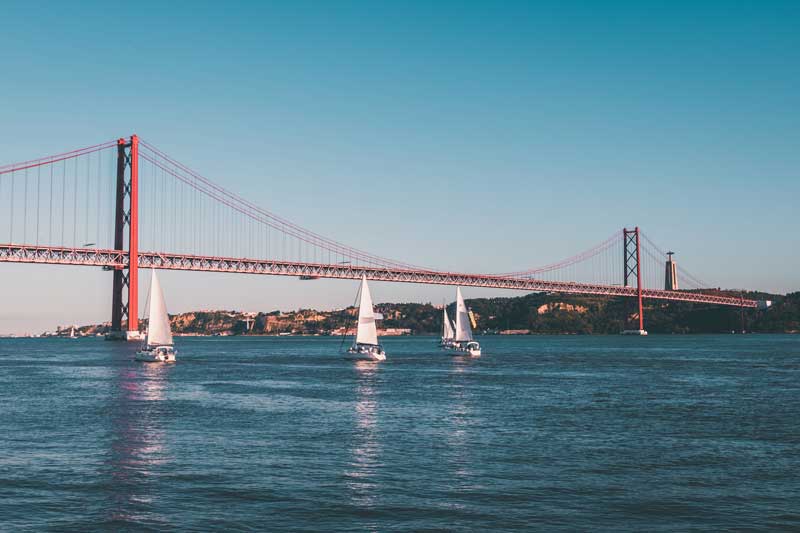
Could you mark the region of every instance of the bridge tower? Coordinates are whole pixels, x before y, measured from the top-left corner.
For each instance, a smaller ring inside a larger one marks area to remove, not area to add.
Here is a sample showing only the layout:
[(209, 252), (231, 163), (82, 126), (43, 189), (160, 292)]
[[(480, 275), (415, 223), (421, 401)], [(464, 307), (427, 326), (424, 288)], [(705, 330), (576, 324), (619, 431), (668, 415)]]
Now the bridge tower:
[(631, 276), (636, 275), (638, 310), (638, 329), (630, 329), (626, 328), (623, 333), (627, 334), (644, 335), (648, 333), (644, 330), (643, 313), (643, 301), (642, 290), (641, 265), (640, 229), (637, 225), (633, 230), (623, 229), (624, 275), (624, 286), (628, 288)]
[(111, 330), (106, 336), (106, 340), (137, 340), (143, 338), (138, 329), (138, 149), (139, 139), (135, 134), (128, 139), (120, 138), (117, 143), (117, 172), (114, 246), (116, 250), (124, 251), (127, 231), (128, 267), (114, 267), (113, 272), (112, 314)]

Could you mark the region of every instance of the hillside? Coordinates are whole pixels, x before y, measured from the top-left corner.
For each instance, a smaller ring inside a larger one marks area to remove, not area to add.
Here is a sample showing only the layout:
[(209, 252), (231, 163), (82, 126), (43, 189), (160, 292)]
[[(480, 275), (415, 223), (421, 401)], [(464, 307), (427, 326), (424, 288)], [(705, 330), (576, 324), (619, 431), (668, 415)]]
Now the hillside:
[[(625, 317), (630, 317), (633, 310), (630, 299), (590, 297), (535, 293), (520, 297), (472, 299), (467, 302), (476, 316), (479, 332), (490, 334), (616, 334), (625, 327)], [(323, 311), (305, 309), (289, 312), (194, 311), (170, 316), (173, 330), (177, 335), (275, 335), (279, 334), (340, 335), (352, 327), (356, 310), (351, 307), (343, 310)], [(652, 333), (718, 333), (739, 330), (741, 326), (741, 309), (681, 302), (645, 301), (645, 328)], [(407, 303), (385, 303), (376, 305), (376, 310), (384, 314), (384, 320), (379, 323), (381, 335), (416, 334), (439, 334), (441, 327), (441, 308), (429, 304)], [(800, 331), (800, 291), (783, 296), (748, 292), (745, 297), (774, 300), (773, 307), (764, 311), (744, 310), (746, 331), (761, 332), (795, 333)], [(78, 328), (78, 335), (93, 335), (106, 333), (108, 323)], [(68, 334), (68, 329), (56, 331), (56, 335)], [(454, 312), (452, 303), (447, 309), (452, 317)]]

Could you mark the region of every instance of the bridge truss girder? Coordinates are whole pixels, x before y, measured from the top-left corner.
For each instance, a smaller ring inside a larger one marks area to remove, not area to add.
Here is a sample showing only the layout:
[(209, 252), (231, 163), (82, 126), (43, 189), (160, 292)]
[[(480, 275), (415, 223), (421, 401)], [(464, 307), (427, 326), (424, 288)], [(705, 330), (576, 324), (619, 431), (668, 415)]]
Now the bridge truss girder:
[[(410, 270), (343, 264), (328, 264), (269, 260), (172, 254), (138, 251), (138, 268), (265, 275), (276, 275), (313, 278), (342, 279), (359, 279), (365, 274), (369, 280), (394, 282), (506, 289), (535, 292), (553, 292), (571, 294), (637, 298), (639, 294), (638, 287), (630, 287), (572, 282), (548, 281), (524, 278), (438, 271)], [(128, 251), (85, 248), (63, 248), (28, 245), (0, 244), (0, 262), (9, 262), (93, 266), (109, 269), (127, 268), (129, 259)], [(668, 291), (656, 289), (641, 289), (641, 296), (647, 299), (691, 302), (750, 308), (757, 307), (758, 301), (741, 298), (682, 291)]]

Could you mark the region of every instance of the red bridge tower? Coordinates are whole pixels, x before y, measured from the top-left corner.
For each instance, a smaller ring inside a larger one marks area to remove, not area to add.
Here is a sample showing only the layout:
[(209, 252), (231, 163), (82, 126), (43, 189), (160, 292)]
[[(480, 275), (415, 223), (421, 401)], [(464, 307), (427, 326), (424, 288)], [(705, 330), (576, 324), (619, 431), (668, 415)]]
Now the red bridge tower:
[(128, 140), (120, 138), (118, 142), (115, 225), (114, 246), (116, 250), (125, 251), (125, 229), (127, 225), (127, 233), (128, 267), (113, 267), (113, 282), (111, 330), (106, 336), (106, 340), (137, 340), (143, 338), (138, 329), (138, 150), (139, 138), (133, 134)]

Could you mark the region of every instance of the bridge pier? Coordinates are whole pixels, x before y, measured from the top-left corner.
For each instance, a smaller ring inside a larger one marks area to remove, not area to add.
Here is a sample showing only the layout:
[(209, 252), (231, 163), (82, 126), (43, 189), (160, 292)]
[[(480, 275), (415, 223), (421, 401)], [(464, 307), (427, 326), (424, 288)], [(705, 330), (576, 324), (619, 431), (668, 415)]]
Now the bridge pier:
[[(117, 251), (125, 251), (125, 227), (128, 227), (128, 267), (114, 267), (113, 272), (111, 329), (106, 335), (106, 340), (119, 340), (132, 341), (141, 340), (143, 336), (138, 327), (138, 145), (139, 141), (137, 135), (132, 135), (129, 140), (120, 138), (117, 143), (117, 166), (114, 246)], [(126, 168), (128, 176), (126, 181)]]

